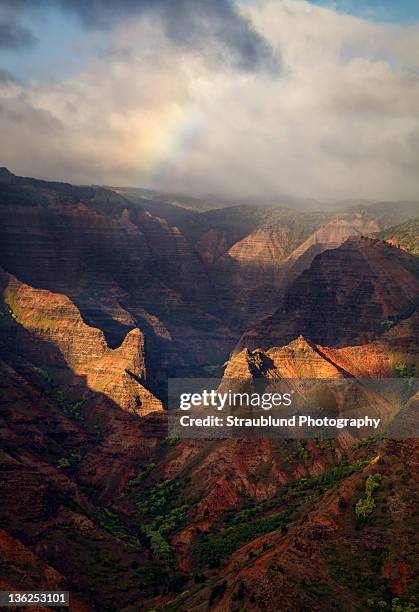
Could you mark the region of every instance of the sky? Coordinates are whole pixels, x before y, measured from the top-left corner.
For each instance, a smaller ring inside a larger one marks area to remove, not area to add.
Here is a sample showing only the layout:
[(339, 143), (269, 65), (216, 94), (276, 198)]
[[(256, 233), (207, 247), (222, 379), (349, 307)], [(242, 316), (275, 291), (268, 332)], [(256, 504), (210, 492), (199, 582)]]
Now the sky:
[(419, 199), (419, 1), (407, 0), (210, 0), (0, 0), (0, 163), (17, 174), (81, 183), (145, 187), (198, 195), (209, 194), (229, 198), (290, 196), (326, 200), (356, 199), (399, 200)]

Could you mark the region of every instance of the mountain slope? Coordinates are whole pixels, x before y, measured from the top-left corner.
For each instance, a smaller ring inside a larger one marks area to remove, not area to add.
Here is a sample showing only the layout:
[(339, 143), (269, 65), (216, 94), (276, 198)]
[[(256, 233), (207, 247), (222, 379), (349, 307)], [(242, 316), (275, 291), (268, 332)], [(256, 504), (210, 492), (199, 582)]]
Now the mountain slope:
[(271, 316), (263, 320), (252, 329), (244, 334), (239, 345), (251, 348), (277, 346), (285, 344), (300, 334), (316, 343), (328, 346), (343, 346), (372, 340), (383, 331), (382, 321), (406, 317), (414, 311), (419, 294), (419, 280), (412, 272), (416, 264), (415, 257), (382, 242), (362, 238), (349, 240), (337, 249), (326, 251), (315, 258), (310, 268), (302, 273), (285, 292), (280, 308)]
[(377, 237), (390, 243), (414, 255), (419, 255), (419, 219), (412, 219), (394, 227), (392, 227), (378, 234)]
[[(389, 441), (380, 446), (374, 459), (363, 469), (356, 471), (341, 482), (313, 495), (317, 500), (298, 518), (290, 529), (273, 531), (240, 548), (210, 581), (194, 593), (188, 594), (175, 610), (203, 610), (205, 601), (212, 600), (212, 609), (220, 612), (239, 609), (252, 610), (281, 610), (288, 612), (299, 610), (356, 612), (367, 609), (392, 609), (415, 610), (415, 574), (417, 570), (417, 556), (415, 550), (415, 520), (414, 505), (417, 500), (417, 484), (418, 448), (414, 441), (404, 443)], [(365, 489), (367, 479), (375, 476), (379, 484), (375, 499), (373, 516), (364, 523), (356, 518), (356, 505)], [(313, 481), (311, 490), (316, 487)]]

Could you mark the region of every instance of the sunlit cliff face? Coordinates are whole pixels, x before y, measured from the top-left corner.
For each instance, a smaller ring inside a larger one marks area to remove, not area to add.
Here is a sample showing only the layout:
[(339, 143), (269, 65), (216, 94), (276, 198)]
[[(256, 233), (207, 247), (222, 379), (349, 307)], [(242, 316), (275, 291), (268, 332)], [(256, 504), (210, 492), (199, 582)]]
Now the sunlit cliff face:
[(318, 6), (302, 0), (282, 0), (238, 3), (214, 2), (210, 11), (204, 2), (178, 1), (176, 11), (164, 2), (124, 2), (118, 15), (102, 0), (100, 13), (83, 11), (77, 2), (61, 1), (55, 8), (19, 3), (4, 3), (0, 19), (16, 26), (7, 39), (0, 26), (0, 45), (3, 51), (0, 76), (0, 127), (2, 135), (2, 163), (16, 172), (78, 182), (137, 185), (196, 193), (213, 193), (231, 197), (286, 194), (322, 198), (416, 199), (419, 185), (417, 166), (419, 151), (419, 25), (399, 25), (341, 13), (330, 7)]

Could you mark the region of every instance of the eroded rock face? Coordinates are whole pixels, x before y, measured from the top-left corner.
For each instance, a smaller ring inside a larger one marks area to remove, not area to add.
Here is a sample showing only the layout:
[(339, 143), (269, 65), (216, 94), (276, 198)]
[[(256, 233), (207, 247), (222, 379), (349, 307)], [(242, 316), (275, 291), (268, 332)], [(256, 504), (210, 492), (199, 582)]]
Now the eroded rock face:
[[(87, 363), (93, 359), (99, 359), (105, 354), (107, 347), (104, 335), (101, 330), (86, 325), (82, 318), (78, 309), (67, 296), (40, 289), (36, 289), (18, 281), (14, 276), (1, 272), (0, 277), (3, 301), (11, 316), (23, 329), (32, 333), (33, 342), (28, 344), (24, 350), (38, 362), (56, 367), (56, 348), (61, 354), (63, 359), (68, 366), (75, 369)], [(51, 344), (51, 354), (45, 353), (45, 342), (41, 346), (35, 342), (37, 338)], [(19, 337), (19, 327), (15, 326), (15, 343), (24, 344)]]
[[(324, 220), (323, 226), (317, 218), (307, 220), (302, 215), (300, 219), (289, 219), (283, 223), (276, 223), (269, 227), (258, 228), (240, 240), (218, 257), (209, 257), (210, 267), (215, 284), (218, 288), (221, 302), (227, 311), (232, 324), (248, 324), (274, 312), (285, 290), (305, 269), (309, 268), (315, 257), (327, 250), (337, 248), (349, 238), (355, 236), (372, 235), (380, 229), (376, 221), (365, 218), (360, 214), (347, 214), (330, 221)], [(310, 232), (310, 227), (318, 228)]]
[(331, 221), (320, 228), (292, 252), (286, 260), (284, 267), (284, 284), (288, 285), (305, 270), (309, 268), (315, 257), (326, 250), (338, 248), (342, 244), (351, 237), (358, 236), (368, 236), (372, 235), (380, 229), (377, 223), (371, 220), (364, 220), (361, 215), (357, 215), (353, 218), (349, 219), (338, 219)]
[[(277, 226), (271, 229), (260, 229), (235, 244), (228, 252), (229, 257), (245, 268), (253, 264), (255, 273), (260, 272), (269, 271), (278, 267), (278, 264), (283, 258), (288, 240), (288, 232), (286, 227), (282, 226)], [(246, 279), (243, 277), (243, 284), (246, 284)]]
[(285, 346), (273, 346), (265, 350), (245, 348), (231, 357), (224, 372), (224, 378), (245, 380), (257, 377), (276, 378), (329, 378), (350, 377), (379, 379), (393, 377), (395, 364), (401, 360), (414, 360), (419, 351), (417, 327), (418, 312), (415, 312), (412, 316), (396, 325), (378, 339), (370, 343), (338, 348), (332, 348), (316, 344), (300, 336)]
[[(17, 584), (10, 580), (0, 579), (1, 588), (5, 590), (19, 590), (23, 584), (20, 581), (22, 575), (25, 576), (26, 588), (31, 589), (60, 590), (69, 588), (67, 581), (60, 573), (37, 557), (30, 549), (26, 547), (18, 540), (12, 537), (5, 530), (0, 530), (0, 537), (1, 563), (3, 571), (11, 572), (12, 567), (20, 579)], [(29, 572), (24, 572), (24, 568), (30, 568)]]
[(76, 387), (84, 386), (92, 391), (104, 394), (116, 403), (122, 409), (144, 415), (150, 412), (163, 409), (160, 401), (144, 386), (147, 378), (144, 337), (142, 333), (137, 327), (129, 332), (120, 347), (111, 350), (107, 345), (102, 331), (88, 325), (84, 322), (78, 309), (67, 296), (44, 290), (36, 289), (18, 281), (15, 277), (3, 272), (0, 276), (3, 298), (9, 321), (10, 333), (5, 335), (14, 350), (39, 366), (63, 371), (69, 385)]
[(339, 377), (344, 374), (350, 374), (325, 355), (324, 348), (309, 341), (300, 336), (289, 344), (281, 347), (273, 347), (265, 351), (258, 349), (252, 351), (246, 348), (232, 357), (227, 366), (224, 374), (225, 378), (244, 380), (257, 377), (276, 378), (318, 378)]
[(419, 282), (409, 269), (412, 263), (411, 257), (384, 243), (366, 238), (361, 238), (348, 241), (337, 249), (327, 251), (316, 257), (309, 269), (302, 273), (286, 291), (279, 309), (271, 316), (262, 321), (242, 337), (239, 346), (257, 347), (264, 348), (286, 344), (300, 334), (314, 342), (324, 346), (335, 347), (364, 343), (372, 340), (383, 331), (381, 322), (412, 311), (419, 292)]
[(202, 259), (202, 260), (208, 264), (212, 264), (220, 257), (226, 253), (228, 249), (228, 243), (225, 235), (221, 234), (214, 229), (210, 229), (203, 234), (195, 244), (195, 249)]

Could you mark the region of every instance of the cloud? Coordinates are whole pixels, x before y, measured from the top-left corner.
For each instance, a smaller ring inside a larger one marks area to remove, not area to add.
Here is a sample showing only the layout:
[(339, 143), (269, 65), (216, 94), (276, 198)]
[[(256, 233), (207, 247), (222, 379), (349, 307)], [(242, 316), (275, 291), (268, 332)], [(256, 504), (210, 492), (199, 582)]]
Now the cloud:
[(0, 66), (0, 84), (13, 83), (17, 82), (16, 81), (16, 80), (12, 74), (7, 70), (3, 69)]
[(0, 21), (0, 49), (19, 49), (29, 47), (37, 42), (36, 38), (28, 29), (23, 27), (12, 21)]
[(278, 59), (273, 56), (270, 46), (261, 34), (254, 29), (249, 21), (237, 10), (237, 6), (229, 0), (180, 0), (173, 2), (167, 1), (160, 1), (159, 9), (166, 27), (166, 31), (169, 37), (179, 44), (203, 48), (210, 40), (216, 40), (227, 51), (224, 55), (226, 60), (235, 65), (246, 70), (252, 70), (263, 67), (271, 69), (278, 69)]
[(169, 37), (178, 44), (187, 47), (202, 48), (216, 40), (223, 48), (226, 61), (246, 70), (253, 70), (260, 67), (277, 68), (277, 64), (263, 35), (255, 31), (250, 22), (237, 9), (237, 5), (231, 0), (121, 0), (117, 3), (113, 0), (61, 0), (63, 6), (76, 12), (88, 26), (106, 28), (113, 24), (122, 22), (133, 16), (140, 16), (151, 12), (159, 16)]
[(319, 198), (417, 199), (419, 180), (417, 171), (419, 132), (419, 27), (373, 23), (299, 0), (259, 1), (235, 8), (267, 42), (273, 53), (281, 53), (282, 68), (279, 76), (266, 70), (238, 71), (220, 57), (218, 40), (207, 39), (201, 50), (180, 44), (157, 12), (114, 26), (108, 54), (96, 59), (77, 77), (57, 83), (34, 83), (27, 85), (0, 82), (0, 92), (3, 162), (16, 172), (79, 182), (145, 186), (195, 193), (212, 193), (230, 197), (249, 197), (290, 195)]
[[(216, 44), (222, 59), (240, 69), (251, 70), (262, 68), (278, 71), (278, 63), (263, 35), (255, 30), (249, 20), (242, 14), (233, 0), (55, 0), (4, 0), (5, 6), (17, 13), (22, 14), (26, 11), (59, 8), (66, 12), (75, 14), (86, 27), (108, 31), (119, 25), (151, 14), (160, 19), (169, 38), (179, 45), (189, 48), (204, 50), (207, 46)], [(15, 32), (10, 32), (8, 40), (6, 27), (4, 33), (5, 40), (10, 46), (21, 37), (21, 43), (28, 44), (34, 38), (29, 31), (15, 25)], [(0, 25), (0, 45), (2, 31)]]

